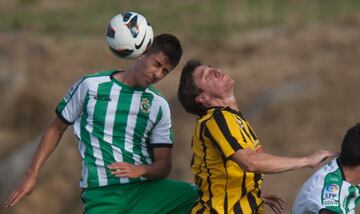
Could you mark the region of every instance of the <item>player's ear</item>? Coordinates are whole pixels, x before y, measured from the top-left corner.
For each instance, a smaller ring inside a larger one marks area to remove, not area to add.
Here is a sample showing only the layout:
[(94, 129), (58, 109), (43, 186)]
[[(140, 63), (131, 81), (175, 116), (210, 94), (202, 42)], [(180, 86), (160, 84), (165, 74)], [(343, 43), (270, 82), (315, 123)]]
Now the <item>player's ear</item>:
[(196, 102), (202, 104), (206, 103), (210, 98), (207, 94), (203, 93), (200, 93), (195, 99)]

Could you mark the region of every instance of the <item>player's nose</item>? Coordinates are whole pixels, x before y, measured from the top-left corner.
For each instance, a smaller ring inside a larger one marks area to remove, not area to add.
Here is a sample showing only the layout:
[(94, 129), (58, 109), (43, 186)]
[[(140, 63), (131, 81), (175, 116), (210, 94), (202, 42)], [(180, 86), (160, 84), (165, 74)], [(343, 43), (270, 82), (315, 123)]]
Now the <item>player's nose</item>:
[(153, 79), (156, 81), (160, 80), (163, 76), (163, 73), (161, 68), (157, 69), (156, 70), (153, 74)]

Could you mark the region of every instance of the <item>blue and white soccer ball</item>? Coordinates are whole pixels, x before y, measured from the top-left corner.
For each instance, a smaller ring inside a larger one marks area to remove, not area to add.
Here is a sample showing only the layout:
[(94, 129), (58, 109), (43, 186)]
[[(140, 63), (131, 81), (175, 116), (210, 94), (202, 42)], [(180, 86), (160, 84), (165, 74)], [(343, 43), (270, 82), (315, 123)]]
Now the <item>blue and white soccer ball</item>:
[(152, 27), (145, 17), (139, 13), (133, 12), (125, 12), (125, 13), (114, 16), (111, 20), (107, 29), (106, 40), (109, 47), (112, 52), (117, 56), (121, 58), (128, 59), (134, 59), (138, 57), (144, 53), (151, 45), (153, 40), (153, 31)]

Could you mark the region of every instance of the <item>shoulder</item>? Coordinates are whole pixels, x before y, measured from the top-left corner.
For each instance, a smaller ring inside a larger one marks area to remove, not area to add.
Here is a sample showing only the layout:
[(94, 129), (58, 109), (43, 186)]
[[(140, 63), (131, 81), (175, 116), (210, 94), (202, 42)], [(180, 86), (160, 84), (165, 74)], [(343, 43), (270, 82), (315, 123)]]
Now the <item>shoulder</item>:
[(342, 176), (343, 178), (341, 167), (339, 167), (339, 158), (337, 157), (333, 159), (320, 168), (316, 173), (318, 174), (322, 174), (324, 176), (328, 176), (337, 177), (342, 180)]
[(166, 102), (166, 97), (157, 89), (152, 85), (148, 86), (148, 87), (146, 91), (150, 93), (154, 94), (154, 96), (158, 97), (165, 100)]
[(232, 116), (237, 116), (241, 114), (238, 111), (234, 110), (229, 107), (214, 107), (213, 110), (213, 115), (217, 115)]
[(154, 99), (158, 104), (166, 106), (169, 106), (168, 102), (165, 96), (158, 90), (153, 86), (151, 85), (144, 91), (153, 95)]
[(214, 120), (221, 123), (225, 123), (229, 121), (233, 121), (237, 120), (237, 112), (227, 107), (214, 107), (216, 108), (209, 109), (206, 116), (209, 118), (209, 122), (210, 121)]
[(87, 85), (98, 84), (98, 83), (111, 81), (111, 75), (116, 71), (114, 70), (107, 70), (109, 71), (104, 71), (93, 73), (87, 74), (83, 76), (83, 77), (79, 79), (77, 83), (79, 84), (82, 83)]
[(102, 71), (94, 73), (87, 74), (82, 77), (85, 79), (89, 78), (104, 77), (108, 77), (106, 76), (110, 77), (115, 71), (116, 70), (108, 70), (106, 71)]

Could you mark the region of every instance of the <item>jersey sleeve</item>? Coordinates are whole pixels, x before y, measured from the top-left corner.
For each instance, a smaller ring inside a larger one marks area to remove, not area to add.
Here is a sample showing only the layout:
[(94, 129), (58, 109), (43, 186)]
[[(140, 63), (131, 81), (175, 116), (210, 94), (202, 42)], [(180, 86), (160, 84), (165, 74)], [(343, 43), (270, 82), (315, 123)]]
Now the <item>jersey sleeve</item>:
[(223, 153), (226, 158), (228, 158), (233, 154), (240, 149), (253, 148), (253, 143), (251, 138), (248, 133), (245, 133), (240, 126), (239, 121), (234, 114), (230, 113), (226, 111), (217, 111), (211, 119), (209, 119), (205, 126), (204, 131), (204, 136), (208, 138)]
[(171, 115), (169, 106), (167, 102), (164, 102), (164, 104), (159, 106), (159, 108), (156, 119), (156, 122), (151, 132), (150, 141), (150, 146), (153, 147), (172, 147), (174, 141), (174, 137), (172, 125)]
[(325, 187), (324, 185), (323, 191), (321, 193), (321, 200), (322, 203), (320, 208), (332, 211), (336, 213), (342, 213), (340, 201), (341, 193), (341, 187), (340, 183), (334, 183), (336, 182), (332, 183), (327, 183)]
[(58, 117), (62, 120), (68, 124), (73, 124), (77, 118), (78, 118), (82, 111), (87, 90), (84, 82), (85, 78), (81, 78), (72, 85), (63, 98), (59, 103), (57, 106), (55, 111)]

